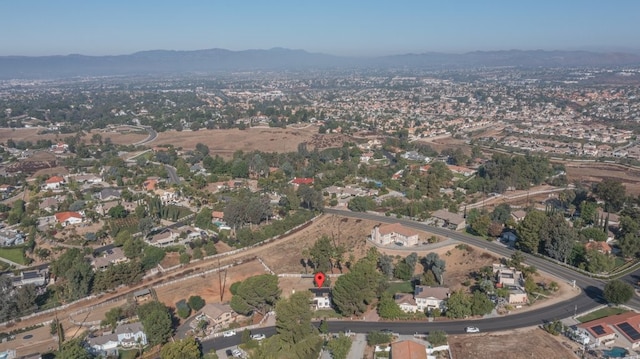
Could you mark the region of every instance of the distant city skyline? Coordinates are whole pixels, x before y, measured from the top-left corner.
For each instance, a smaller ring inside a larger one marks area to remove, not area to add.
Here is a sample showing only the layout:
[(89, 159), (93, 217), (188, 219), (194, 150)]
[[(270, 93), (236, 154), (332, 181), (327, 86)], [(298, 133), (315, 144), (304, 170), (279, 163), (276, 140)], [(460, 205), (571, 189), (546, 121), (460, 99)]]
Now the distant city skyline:
[(471, 1), (393, 1), (369, 0), (306, 2), (286, 0), (270, 1), (245, 0), (231, 1), (148, 1), (15, 0), (0, 2), (3, 30), (0, 34), (0, 56), (37, 56), (74, 54), (93, 55), (120, 55), (149, 50), (194, 50), (220, 48), (232, 50), (267, 49), (278, 47), (343, 56), (372, 56), (432, 52), (460, 53), (474, 51), (511, 50), (580, 50), (640, 52), (640, 28), (637, 24), (640, 1), (626, 0), (611, 2), (589, 0), (569, 1)]

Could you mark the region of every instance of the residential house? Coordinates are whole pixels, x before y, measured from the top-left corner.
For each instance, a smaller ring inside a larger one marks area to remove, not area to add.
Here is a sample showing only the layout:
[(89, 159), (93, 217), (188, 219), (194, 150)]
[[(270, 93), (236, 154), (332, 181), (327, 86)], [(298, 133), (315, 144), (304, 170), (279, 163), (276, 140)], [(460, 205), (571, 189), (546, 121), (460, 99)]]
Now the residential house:
[(454, 173), (459, 174), (461, 174), (466, 177), (473, 175), (475, 172), (475, 170), (466, 167), (453, 165), (448, 165), (449, 170)]
[(47, 268), (40, 270), (36, 270), (24, 271), (17, 275), (12, 278), (12, 282), (14, 287), (20, 287), (24, 285), (34, 285), (38, 287), (46, 285), (49, 277)]
[(493, 263), (493, 272), (496, 277), (496, 282), (500, 287), (505, 286), (523, 286), (524, 282), (523, 276), (521, 271), (518, 271), (513, 268), (508, 267), (501, 264), (497, 264)]
[(225, 328), (237, 319), (237, 315), (228, 304), (214, 303), (208, 303), (200, 310), (198, 315), (196, 315), (195, 320), (191, 321), (190, 325), (195, 328), (202, 319), (208, 322), (210, 327), (215, 330)]
[(391, 348), (390, 359), (427, 359), (427, 351), (425, 346), (419, 343), (415, 342), (411, 340), (406, 340), (397, 342), (391, 344)]
[(177, 233), (174, 232), (167, 228), (156, 234), (147, 240), (149, 244), (158, 247), (164, 247), (176, 244), (178, 244), (179, 237)]
[(98, 192), (96, 196), (96, 197), (102, 201), (108, 201), (119, 200), (121, 197), (121, 191), (115, 188), (105, 188)]
[(212, 222), (224, 222), (224, 212), (222, 211), (212, 211)]
[(298, 178), (296, 177), (289, 182), (289, 183), (293, 185), (297, 188), (297, 187), (301, 185), (305, 185), (312, 186), (314, 183), (314, 178)]
[(115, 332), (95, 337), (90, 337), (86, 339), (91, 352), (97, 355), (105, 356), (112, 355), (117, 355), (117, 349), (120, 347), (128, 349), (145, 346), (147, 343), (147, 338), (142, 325), (140, 322), (123, 324), (116, 327)]
[(313, 310), (330, 309), (332, 306), (331, 292), (332, 292), (331, 288), (325, 287), (321, 287), (319, 288), (310, 288), (309, 290), (313, 295), (312, 302), (312, 306)]
[(415, 231), (406, 227), (399, 223), (395, 223), (393, 224), (387, 224), (374, 226), (371, 233), (371, 240), (375, 243), (383, 245), (386, 245), (394, 243), (400, 243), (406, 246), (413, 246), (419, 244), (419, 234)]
[(517, 210), (511, 213), (511, 217), (517, 222), (519, 222), (523, 220), (526, 217), (527, 213), (526, 211), (522, 210)]
[(83, 216), (81, 213), (68, 211), (66, 212), (60, 212), (55, 214), (56, 221), (62, 225), (64, 228), (68, 225), (73, 225), (78, 224), (83, 222)]
[(612, 247), (608, 244), (609, 243), (590, 240), (590, 241), (585, 244), (585, 249), (588, 250), (595, 250), (601, 253), (606, 254), (611, 254), (612, 250)]
[(60, 202), (60, 199), (57, 197), (48, 197), (43, 199), (41, 203), (39, 204), (39, 208), (48, 212), (53, 212), (57, 209)]
[(170, 188), (165, 190), (161, 189), (158, 189), (154, 190), (154, 194), (159, 197), (162, 203), (168, 203), (176, 199), (177, 195), (174, 189)]
[(456, 213), (452, 213), (446, 210), (441, 210), (436, 211), (432, 213), (431, 218), (435, 225), (446, 227), (453, 230), (463, 230), (466, 226), (466, 222), (464, 217)]
[(409, 151), (401, 155), (402, 158), (412, 161), (416, 161), (423, 162), (427, 163), (431, 161), (431, 158), (427, 156), (424, 156), (415, 151)]
[(97, 270), (104, 270), (110, 266), (108, 265), (113, 265), (126, 262), (129, 260), (125, 255), (123, 250), (119, 247), (115, 247), (102, 252), (98, 257), (94, 258), (91, 264)]
[(3, 184), (1, 185), (0, 186), (0, 194), (4, 195), (5, 197), (15, 190), (15, 188), (11, 185), (7, 184)]
[(68, 149), (68, 144), (62, 143), (58, 143), (51, 145), (50, 149), (53, 153), (57, 154), (61, 154), (65, 153)]
[(44, 185), (44, 189), (46, 190), (50, 190), (59, 189), (64, 183), (65, 182), (63, 177), (57, 176), (53, 176), (51, 177), (45, 181)]
[(445, 300), (449, 297), (450, 293), (449, 288), (443, 287), (435, 287), (416, 285), (413, 295), (404, 293), (399, 293), (394, 296), (395, 301), (404, 312), (429, 312), (435, 309), (443, 310)]
[(632, 311), (602, 318), (587, 322), (577, 325), (578, 330), (587, 334), (589, 338), (596, 346), (613, 344), (614, 340), (623, 342), (625, 347), (629, 347), (633, 349), (640, 347), (640, 313)]
[(157, 185), (158, 181), (159, 180), (152, 178), (150, 178), (143, 182), (143, 186), (145, 190), (150, 191), (154, 191)]
[(79, 174), (75, 175), (71, 175), (67, 178), (72, 179), (79, 183), (86, 184), (97, 184), (102, 183), (102, 178), (99, 177), (93, 174)]
[(0, 229), (0, 246), (11, 246), (20, 245), (25, 242), (25, 234), (17, 230), (9, 229)]

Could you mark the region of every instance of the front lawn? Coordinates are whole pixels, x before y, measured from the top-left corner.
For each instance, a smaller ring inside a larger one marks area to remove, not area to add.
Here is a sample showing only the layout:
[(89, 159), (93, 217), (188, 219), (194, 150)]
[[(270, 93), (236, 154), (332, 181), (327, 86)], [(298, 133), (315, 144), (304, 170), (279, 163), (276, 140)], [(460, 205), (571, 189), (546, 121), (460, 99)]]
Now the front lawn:
[(386, 291), (387, 292), (393, 295), (393, 294), (400, 293), (413, 293), (414, 291), (413, 287), (410, 281), (405, 281), (403, 282), (395, 282), (389, 283), (389, 286)]
[(21, 247), (16, 247), (14, 248), (0, 248), (0, 257), (2, 257), (14, 262), (22, 265), (26, 264), (25, 258), (23, 254), (23, 248)]
[(577, 320), (583, 323), (586, 322), (602, 318), (609, 316), (624, 313), (629, 311), (623, 308), (615, 307), (607, 307), (595, 311), (583, 316), (577, 318)]

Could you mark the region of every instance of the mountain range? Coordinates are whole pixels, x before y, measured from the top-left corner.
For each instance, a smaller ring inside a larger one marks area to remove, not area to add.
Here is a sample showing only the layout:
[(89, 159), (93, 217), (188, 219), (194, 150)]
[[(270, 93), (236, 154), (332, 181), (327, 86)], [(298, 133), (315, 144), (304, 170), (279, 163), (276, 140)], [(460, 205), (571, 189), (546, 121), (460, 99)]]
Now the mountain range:
[(525, 67), (563, 67), (640, 65), (640, 54), (616, 52), (519, 50), (499, 51), (479, 51), (460, 54), (432, 53), (409, 54), (364, 58), (360, 57), (345, 57), (281, 48), (275, 48), (267, 50), (254, 50), (234, 51), (222, 49), (212, 49), (188, 51), (156, 50), (139, 52), (127, 55), (107, 56), (92, 56), (78, 55), (29, 57), (25, 56), (0, 56), (0, 79), (32, 78), (57, 78), (83, 76), (141, 75), (230, 72), (237, 71), (257, 71), (327, 69), (380, 69), (384, 68), (419, 69), (450, 69), (506, 66)]

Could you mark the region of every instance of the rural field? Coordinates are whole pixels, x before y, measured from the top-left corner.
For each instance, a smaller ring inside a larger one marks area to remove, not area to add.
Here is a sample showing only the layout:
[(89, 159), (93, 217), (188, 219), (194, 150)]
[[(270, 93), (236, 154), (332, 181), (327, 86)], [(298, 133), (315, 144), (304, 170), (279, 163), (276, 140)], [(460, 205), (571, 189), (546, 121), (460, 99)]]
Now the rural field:
[(218, 155), (225, 158), (231, 158), (234, 152), (240, 149), (245, 152), (257, 151), (282, 153), (289, 152), (296, 152), (299, 144), (307, 141), (309, 150), (333, 147), (341, 147), (343, 142), (349, 140), (347, 136), (336, 134), (328, 134), (324, 135), (318, 134), (318, 126), (310, 125), (302, 128), (289, 127), (285, 129), (277, 128), (259, 127), (249, 128), (245, 130), (234, 129), (216, 130), (181, 131), (170, 131), (159, 133), (157, 139), (150, 145), (166, 145), (170, 144), (181, 147), (186, 150), (194, 149), (197, 143), (208, 145), (211, 155)]
[[(39, 140), (61, 141), (68, 137), (72, 137), (76, 134), (37, 134), (43, 130), (42, 128), (0, 128), (0, 142), (5, 144), (8, 139), (12, 139), (16, 142), (21, 141), (30, 141), (34, 144)], [(113, 144), (128, 145), (143, 140), (148, 136), (146, 132), (135, 131), (134, 133), (130, 127), (123, 127), (113, 130), (94, 130), (88, 133), (83, 136), (83, 141), (90, 144), (93, 134), (99, 134), (104, 142), (108, 137)]]
[(628, 194), (636, 196), (640, 195), (640, 169), (630, 168), (619, 165), (613, 164), (594, 162), (564, 162), (569, 183), (578, 182), (586, 184), (597, 183), (604, 179), (619, 179), (624, 185)]
[(556, 337), (538, 328), (524, 328), (505, 332), (470, 335), (453, 335), (447, 336), (453, 358), (496, 359), (528, 359), (535, 358), (572, 359), (577, 357), (573, 352), (578, 349), (577, 344), (561, 336)]

